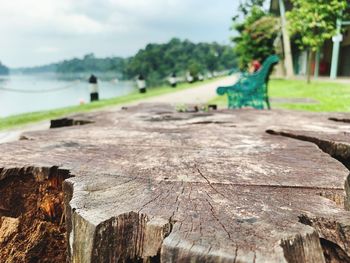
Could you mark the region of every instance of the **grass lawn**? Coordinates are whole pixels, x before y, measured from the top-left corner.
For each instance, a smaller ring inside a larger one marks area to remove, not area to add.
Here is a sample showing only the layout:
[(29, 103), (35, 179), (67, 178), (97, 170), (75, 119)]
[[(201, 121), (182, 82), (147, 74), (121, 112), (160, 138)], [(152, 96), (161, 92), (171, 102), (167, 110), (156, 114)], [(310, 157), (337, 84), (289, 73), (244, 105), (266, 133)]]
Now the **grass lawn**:
[(51, 119), (61, 117), (70, 114), (82, 112), (90, 111), (98, 109), (109, 106), (115, 106), (120, 104), (129, 103), (134, 101), (138, 101), (147, 98), (157, 96), (165, 94), (179, 91), (200, 86), (207, 83), (213, 82), (219, 80), (217, 79), (207, 80), (203, 82), (199, 82), (192, 84), (185, 83), (179, 84), (176, 88), (172, 88), (169, 86), (164, 86), (153, 88), (149, 88), (145, 94), (141, 94), (136, 90), (132, 93), (128, 95), (120, 97), (109, 99), (101, 100), (97, 102), (63, 108), (53, 110), (36, 112), (30, 113), (11, 116), (10, 117), (0, 118), (0, 130), (11, 128), (17, 126), (22, 126), (29, 123)]
[[(272, 108), (279, 108), (310, 111), (321, 112), (350, 112), (350, 83), (346, 84), (318, 81), (314, 81), (310, 84), (307, 84), (305, 80), (294, 80), (272, 79), (269, 84), (269, 94), (270, 98), (284, 98), (289, 99), (306, 98), (318, 101), (320, 103), (276, 103), (272, 102)], [(209, 103), (215, 103), (221, 106), (227, 106), (227, 100), (226, 96), (218, 96)]]

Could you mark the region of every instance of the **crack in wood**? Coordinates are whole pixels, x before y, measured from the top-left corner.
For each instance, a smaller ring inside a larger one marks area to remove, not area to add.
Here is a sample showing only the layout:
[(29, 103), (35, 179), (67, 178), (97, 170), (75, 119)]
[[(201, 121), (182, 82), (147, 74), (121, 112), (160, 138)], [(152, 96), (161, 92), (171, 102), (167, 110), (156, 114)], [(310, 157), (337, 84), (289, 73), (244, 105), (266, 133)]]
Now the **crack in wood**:
[(327, 119), (333, 121), (337, 122), (350, 123), (350, 119), (345, 118), (341, 118), (331, 117)]
[(225, 195), (224, 195), (217, 190), (212, 184), (206, 176), (204, 176), (204, 174), (199, 170), (201, 169), (197, 168), (198, 173), (201, 177), (205, 179), (205, 180), (212, 189), (218, 194), (225, 198), (226, 198)]
[[(143, 205), (141, 207), (138, 211), (139, 214), (146, 206), (155, 201), (164, 193), (162, 192), (160, 193), (155, 197), (149, 201), (147, 202)], [(159, 184), (163, 181), (159, 181), (158, 184)]]
[[(305, 215), (301, 215), (299, 218), (299, 222), (313, 227), (320, 235), (320, 244), (321, 244), (326, 262), (338, 263), (345, 262), (350, 262), (350, 232), (346, 238), (345, 232), (345, 228), (342, 228), (339, 223), (337, 228), (335, 224), (326, 219), (315, 218), (311, 219)], [(267, 134), (276, 135), (287, 137), (298, 140), (314, 143), (321, 150), (336, 160), (340, 162), (350, 170), (350, 145), (333, 141), (323, 140), (316, 137), (297, 134), (298, 132), (293, 133), (291, 132), (276, 131), (272, 130), (266, 130)], [(344, 209), (348, 209), (350, 205), (346, 201)], [(346, 194), (349, 200), (349, 192), (347, 189)], [(327, 234), (332, 231), (336, 232), (331, 235)], [(335, 120), (339, 122), (344, 120)]]
[(333, 158), (340, 162), (349, 169), (350, 169), (350, 146), (349, 144), (333, 141), (320, 139), (316, 137), (298, 134), (297, 131), (295, 134), (291, 132), (278, 131), (270, 130), (266, 130), (266, 133), (273, 135), (278, 135), (302, 141), (310, 142), (315, 144), (317, 146), (324, 152), (329, 155)]
[(233, 263), (236, 263), (237, 258), (238, 254), (238, 248), (236, 245), (235, 252)]
[[(205, 199), (207, 202), (209, 204), (211, 213), (214, 218), (220, 225), (224, 231), (227, 235), (230, 241), (234, 242), (234, 240), (232, 240), (231, 235), (224, 225), (217, 216), (215, 212), (215, 210), (213, 206), (209, 200), (205, 198)], [(211, 198), (209, 194), (207, 193), (205, 194), (207, 194), (209, 198)]]

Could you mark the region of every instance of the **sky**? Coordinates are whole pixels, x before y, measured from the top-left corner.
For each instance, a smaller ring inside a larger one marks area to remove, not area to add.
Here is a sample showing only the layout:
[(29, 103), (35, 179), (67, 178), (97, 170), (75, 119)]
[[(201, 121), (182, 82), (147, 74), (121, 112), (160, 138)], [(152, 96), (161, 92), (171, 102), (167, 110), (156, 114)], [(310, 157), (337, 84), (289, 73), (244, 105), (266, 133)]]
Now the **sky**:
[(194, 42), (211, 42), (215, 41), (222, 44), (230, 44), (229, 38), (234, 33), (229, 30), (232, 18), (237, 10), (239, 0), (100, 0), (0, 0), (0, 61), (10, 67), (35, 66), (60, 61), (74, 57), (81, 57), (88, 53), (94, 53), (97, 57), (118, 56), (125, 57), (133, 55), (148, 43), (166, 43), (173, 37), (190, 40)]

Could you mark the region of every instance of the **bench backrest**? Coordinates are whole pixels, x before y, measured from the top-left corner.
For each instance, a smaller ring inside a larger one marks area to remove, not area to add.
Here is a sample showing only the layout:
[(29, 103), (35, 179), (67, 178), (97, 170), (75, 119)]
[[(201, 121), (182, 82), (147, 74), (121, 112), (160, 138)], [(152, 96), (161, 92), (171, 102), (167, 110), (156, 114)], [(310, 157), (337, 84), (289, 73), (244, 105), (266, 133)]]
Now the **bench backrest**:
[(279, 59), (277, 55), (271, 55), (264, 61), (261, 67), (257, 72), (247, 75), (246, 78), (249, 83), (249, 88), (255, 88), (253, 87), (259, 88), (261, 87), (268, 82), (270, 74), (275, 64), (278, 63)]

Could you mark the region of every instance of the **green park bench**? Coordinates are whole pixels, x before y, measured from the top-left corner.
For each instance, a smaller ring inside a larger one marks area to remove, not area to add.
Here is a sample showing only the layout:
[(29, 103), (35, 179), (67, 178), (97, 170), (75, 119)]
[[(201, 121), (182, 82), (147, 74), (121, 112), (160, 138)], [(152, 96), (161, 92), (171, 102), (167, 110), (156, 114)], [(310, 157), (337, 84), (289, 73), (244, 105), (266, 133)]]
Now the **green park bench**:
[(252, 107), (256, 109), (264, 109), (265, 105), (270, 110), (270, 106), (268, 94), (268, 85), (269, 77), (272, 71), (274, 65), (278, 63), (279, 59), (277, 55), (271, 55), (265, 60), (260, 69), (256, 72), (251, 74), (243, 73), (239, 79), (234, 85), (230, 86), (218, 87), (217, 92), (218, 95), (222, 95), (227, 94), (228, 100), (228, 108), (231, 109), (241, 108), (246, 106), (248, 107)]

